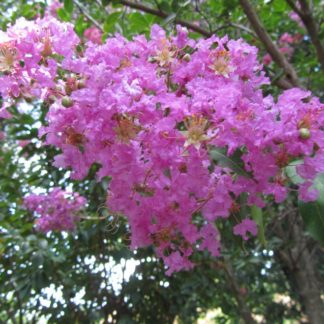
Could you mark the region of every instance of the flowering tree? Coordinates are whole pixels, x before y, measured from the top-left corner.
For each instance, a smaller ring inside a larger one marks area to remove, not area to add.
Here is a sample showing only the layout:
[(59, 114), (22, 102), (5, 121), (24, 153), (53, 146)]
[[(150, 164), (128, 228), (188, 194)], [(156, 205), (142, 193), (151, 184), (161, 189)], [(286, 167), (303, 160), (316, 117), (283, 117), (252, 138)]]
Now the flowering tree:
[[(287, 239), (294, 244), (289, 247), (283, 243), (276, 247), (276, 256), (282, 266), (293, 278), (291, 283), (310, 322), (319, 324), (324, 315), (316, 276), (316, 267), (307, 243), (311, 241), (315, 252), (318, 246), (313, 239), (323, 242), (322, 195), (321, 174), (324, 170), (324, 106), (316, 95), (322, 96), (321, 89), (306, 89), (306, 79), (300, 78), (293, 63), (296, 47), (307, 32), (314, 46), (319, 64), (315, 69), (319, 74), (324, 53), (315, 17), (307, 1), (280, 2), (286, 12), (289, 4), (291, 22), (299, 26), (301, 32), (294, 35), (284, 32), (277, 43), (268, 34), (252, 3), (241, 0), (237, 9), (232, 2), (218, 7), (207, 2), (181, 3), (156, 2), (157, 7), (130, 1), (97, 4), (97, 8), (75, 1), (54, 2), (39, 15), (30, 20), (19, 18), (1, 33), (0, 58), (2, 108), (0, 114), (5, 129), (1, 141), (6, 141), (6, 130), (14, 123), (27, 128), (21, 115), (31, 117), (30, 123), (39, 130), (19, 144), (26, 156), (22, 156), (27, 162), (30, 157), (27, 147), (35, 147), (51, 154), (50, 168), (58, 168), (62, 178), (54, 181), (65, 188), (70, 181), (82, 188), (82, 182), (90, 178), (102, 185), (101, 202), (88, 200), (78, 194), (54, 187), (54, 183), (22, 185), (23, 206), (36, 218), (36, 230), (45, 232), (58, 231), (76, 231), (76, 223), (111, 219), (127, 219), (126, 230), (130, 233), (129, 246), (133, 250), (152, 247), (157, 258), (163, 259), (167, 276), (199, 266), (200, 255), (207, 254), (210, 263), (224, 269), (241, 312), (240, 316), (248, 323), (256, 321), (235, 276), (231, 259), (227, 256), (234, 242), (242, 243), (257, 235), (256, 244), (266, 247), (268, 237), (274, 234), (283, 242)], [(220, 7), (224, 16), (228, 10), (241, 13), (237, 20), (248, 19), (252, 30), (224, 17), (226, 25), (215, 27), (205, 14)], [(124, 35), (112, 34), (115, 28), (125, 29), (116, 21), (128, 11), (131, 25), (137, 19), (141, 28)], [(221, 35), (220, 30), (234, 28), (249, 33), (247, 40)], [(185, 19), (194, 7), (195, 11), (191, 18), (204, 17), (205, 22), (192, 23)], [(157, 24), (175, 22), (176, 31), (167, 31)], [(247, 42), (264, 45), (263, 66), (258, 55), (258, 47)], [(91, 10), (111, 11), (101, 27), (101, 15)], [(112, 319), (113, 311), (107, 310), (105, 314), (106, 321)], [(31, 193), (42, 188), (49, 194)], [(200, 39), (191, 31), (206, 36)], [(304, 225), (312, 238), (305, 236)], [(99, 214), (99, 208), (104, 208), (106, 214)], [(81, 189), (87, 197), (87, 187)], [(127, 311), (118, 309), (119, 314)]]

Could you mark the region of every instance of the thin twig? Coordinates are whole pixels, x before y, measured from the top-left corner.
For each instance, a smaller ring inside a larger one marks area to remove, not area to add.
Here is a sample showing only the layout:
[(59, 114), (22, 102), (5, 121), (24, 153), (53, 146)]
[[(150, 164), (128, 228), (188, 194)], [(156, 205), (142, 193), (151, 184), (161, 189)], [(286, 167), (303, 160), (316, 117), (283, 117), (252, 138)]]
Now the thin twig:
[(257, 37), (257, 35), (249, 28), (240, 24), (235, 23), (231, 22), (228, 22), (228, 23), (219, 27), (214, 30), (213, 29), (213, 33), (217, 33), (219, 31), (223, 29), (230, 28), (235, 28), (243, 31), (247, 33), (253, 35), (251, 36)]
[(195, 9), (197, 12), (197, 13), (201, 15), (207, 24), (208, 25), (208, 29), (211, 34), (212, 30), (212, 26), (208, 18), (205, 13), (201, 11), (198, 0), (196, 0), (195, 3)]
[(314, 17), (310, 6), (307, 0), (299, 0), (300, 9), (298, 8), (294, 2), (290, 0), (286, 0), (291, 7), (298, 15), (302, 21), (310, 37), (311, 41), (315, 48), (318, 60), (321, 66), (322, 71), (324, 74), (324, 46), (320, 39), (319, 32), (319, 26)]
[(227, 257), (224, 261), (223, 268), (231, 288), (233, 292), (239, 308), (239, 312), (241, 316), (245, 323), (250, 324), (256, 323), (256, 322), (253, 317), (251, 311), (246, 303), (245, 298), (242, 296), (238, 282), (237, 282), (234, 270), (230, 261)]
[(282, 67), (285, 73), (285, 77), (292, 86), (301, 86), (301, 85), (296, 72), (292, 65), (290, 64), (286, 58), (280, 51), (276, 44), (272, 40), (258, 16), (254, 7), (249, 0), (239, 0), (240, 3), (252, 27), (260, 40), (263, 44), (275, 63), (276, 62), (280, 67)]
[[(136, 3), (132, 1), (126, 0), (120, 0), (119, 3), (125, 6), (144, 12), (157, 16), (161, 18), (166, 18), (170, 15), (169, 14), (162, 11), (147, 6), (140, 3)], [(194, 24), (184, 20), (175, 17), (174, 21), (175, 23), (183, 26), (202, 35), (206, 37), (210, 37), (212, 34), (208, 31)]]
[(91, 15), (83, 5), (77, 0), (73, 0), (73, 1), (79, 9), (82, 14), (98, 28), (102, 31), (103, 31), (103, 28), (99, 22), (93, 17)]
[(292, 0), (286, 0), (286, 1), (293, 10), (294, 11), (299, 15), (301, 14), (301, 12), (294, 1)]

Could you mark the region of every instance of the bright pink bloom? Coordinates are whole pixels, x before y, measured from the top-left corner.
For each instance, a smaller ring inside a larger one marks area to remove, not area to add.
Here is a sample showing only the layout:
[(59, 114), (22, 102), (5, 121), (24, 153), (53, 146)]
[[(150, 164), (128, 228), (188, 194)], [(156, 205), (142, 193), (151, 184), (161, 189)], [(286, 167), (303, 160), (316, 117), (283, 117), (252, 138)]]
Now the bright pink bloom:
[[(269, 83), (257, 58), (258, 49), (242, 41), (214, 36), (196, 41), (189, 38), (185, 29), (178, 27), (177, 34), (169, 37), (160, 26), (153, 26), (149, 40), (141, 35), (129, 40), (119, 35), (110, 38), (102, 45), (92, 41), (86, 43), (84, 52), (80, 55), (74, 50), (79, 41), (69, 24), (62, 24), (51, 17), (35, 22), (20, 21), (8, 30), (6, 43), (2, 44), (6, 54), (0, 65), (7, 72), (0, 76), (0, 92), (11, 103), (26, 97), (42, 99), (50, 105), (46, 126), (40, 130), (39, 135), (46, 137), (46, 144), (55, 146), (62, 152), (55, 157), (54, 166), (72, 169), (72, 178), (84, 179), (94, 162), (101, 166), (96, 178), (111, 177), (106, 199), (110, 212), (127, 217), (132, 232), (131, 248), (153, 245), (158, 256), (165, 260), (169, 273), (193, 267), (191, 255), (197, 250), (206, 249), (214, 256), (219, 255), (221, 243), (215, 220), (227, 222), (242, 193), (248, 193), (247, 204), (264, 207), (270, 195), (278, 204), (286, 198), (290, 181), (284, 169), (296, 160), (305, 160), (297, 168), (297, 172), (303, 179), (300, 189), (300, 198), (308, 201), (316, 197), (311, 185), (316, 175), (323, 171), (324, 123), (324, 106), (308, 92), (297, 88), (286, 91), (276, 100), (272, 96), (263, 97), (262, 86)], [(234, 226), (234, 233), (247, 238), (247, 233), (256, 235), (256, 225), (251, 219)], [(44, 206), (46, 217), (42, 229), (59, 228), (58, 223), (50, 223), (54, 219)], [(285, 55), (290, 55), (290, 48), (281, 47)], [(45, 204), (55, 207), (54, 199)]]
[(45, 14), (53, 17), (57, 18), (57, 10), (63, 7), (63, 3), (61, 3), (57, 0), (52, 0), (50, 5), (46, 7), (46, 9)]
[(103, 35), (100, 29), (95, 26), (94, 26), (87, 28), (84, 32), (84, 37), (88, 39), (90, 41), (96, 44), (102, 44), (102, 35)]
[(282, 34), (279, 40), (279, 42), (284, 43), (290, 44), (294, 43), (295, 39), (294, 36), (293, 36), (290, 34), (286, 32), (283, 34)]
[(64, 191), (59, 188), (55, 188), (47, 195), (41, 195), (31, 194), (24, 199), (24, 203), (25, 207), (35, 214), (38, 218), (36, 221), (36, 227), (39, 231), (46, 232), (55, 230), (62, 231), (70, 231), (74, 229), (77, 222), (78, 222), (81, 211), (85, 206), (86, 202), (86, 199), (76, 193), (72, 193)]
[(249, 238), (247, 234), (248, 233), (253, 234), (251, 235), (256, 236), (257, 232), (257, 228), (256, 224), (253, 220), (249, 219), (245, 219), (239, 224), (234, 226), (233, 231), (235, 235), (241, 235), (244, 240), (248, 240)]
[(29, 140), (20, 140), (19, 142), (18, 140), (18, 145), (22, 148), (23, 148), (28, 145), (31, 141)]
[(263, 60), (263, 64), (266, 65), (270, 65), (271, 61), (272, 63), (272, 59), (270, 55), (271, 54), (266, 54), (265, 56), (264, 54)]
[(299, 25), (299, 27), (304, 28), (305, 28), (303, 23), (301, 19), (297, 13), (293, 11), (292, 10), (289, 14), (289, 17)]

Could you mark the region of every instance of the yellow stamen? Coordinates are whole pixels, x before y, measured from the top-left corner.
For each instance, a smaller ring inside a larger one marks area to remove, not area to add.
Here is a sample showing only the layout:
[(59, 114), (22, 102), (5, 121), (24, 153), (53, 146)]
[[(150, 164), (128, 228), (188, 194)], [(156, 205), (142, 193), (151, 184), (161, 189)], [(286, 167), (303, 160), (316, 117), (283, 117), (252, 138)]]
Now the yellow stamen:
[(17, 52), (15, 47), (10, 43), (2, 43), (4, 44), (0, 44), (0, 72), (5, 72), (10, 70), (13, 66), (17, 56)]
[(216, 75), (221, 75), (227, 78), (229, 77), (229, 73), (233, 72), (235, 69), (230, 63), (230, 55), (228, 51), (226, 50), (221, 50), (216, 53), (212, 63), (209, 67), (210, 69), (214, 71)]
[(208, 120), (205, 118), (200, 116), (200, 117), (193, 115), (195, 116), (189, 117), (187, 117), (184, 121), (185, 126), (187, 130), (182, 132), (182, 133), (186, 138), (186, 140), (184, 146), (187, 147), (191, 145), (194, 145), (198, 150), (200, 147), (202, 142), (206, 141), (210, 138), (206, 135), (206, 131), (208, 128)]
[(117, 124), (118, 124), (114, 129), (115, 132), (117, 137), (120, 141), (128, 144), (131, 140), (133, 140), (140, 131), (142, 128), (134, 123), (134, 120), (128, 117), (124, 116), (116, 116)]

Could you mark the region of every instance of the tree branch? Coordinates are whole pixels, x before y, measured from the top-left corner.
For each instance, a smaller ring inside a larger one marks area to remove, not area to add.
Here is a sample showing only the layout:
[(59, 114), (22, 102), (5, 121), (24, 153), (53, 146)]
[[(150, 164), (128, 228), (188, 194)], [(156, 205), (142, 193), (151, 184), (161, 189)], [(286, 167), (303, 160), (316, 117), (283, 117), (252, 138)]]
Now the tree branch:
[(257, 322), (253, 319), (252, 314), (244, 298), (241, 293), (240, 288), (235, 276), (234, 270), (229, 260), (230, 259), (225, 259), (224, 262), (224, 267), (223, 267), (232, 290), (239, 307), (239, 312), (241, 316), (245, 323), (249, 324), (253, 324)]
[(253, 35), (251, 36), (257, 37), (257, 35), (249, 28), (243, 25), (231, 22), (227, 22), (229, 23), (223, 25), (219, 27), (214, 30), (213, 29), (213, 33), (215, 33), (223, 29), (230, 28), (235, 28), (243, 31), (247, 33)]
[(292, 0), (286, 0), (286, 1), (293, 10), (294, 11), (299, 15), (301, 14), (301, 12), (294, 1)]
[(284, 71), (286, 78), (292, 86), (301, 86), (301, 85), (296, 72), (293, 67), (288, 61), (283, 54), (282, 54), (277, 46), (272, 40), (259, 18), (253, 6), (249, 0), (239, 0), (242, 7), (252, 27), (259, 38), (272, 58), (274, 62), (276, 62)]
[[(290, 83), (285, 79), (275, 79), (277, 80), (272, 80), (271, 83), (282, 89), (286, 90), (291, 88), (291, 83)], [(271, 77), (270, 78), (271, 80)]]
[(302, 21), (310, 37), (311, 41), (315, 48), (318, 60), (321, 66), (322, 71), (324, 74), (324, 47), (321, 41), (318, 33), (319, 29), (318, 25), (313, 16), (312, 11), (307, 0), (299, 0), (300, 9), (290, 0), (286, 0), (290, 6), (298, 15)]
[[(250, 34), (255, 37), (259, 37), (261, 41), (265, 46), (272, 58), (279, 66), (283, 68), (286, 78), (282, 78), (274, 82), (277, 86), (284, 89), (288, 89), (294, 86), (301, 86), (295, 71), (290, 64), (272, 41), (267, 33), (264, 28), (261, 36), (256, 32), (256, 33), (247, 27), (237, 23), (229, 22), (228, 24), (221, 26), (214, 31), (210, 32), (194, 24), (187, 21), (181, 19), (175, 18), (175, 22), (204, 36), (209, 37), (216, 32), (222, 29), (227, 28), (236, 28)], [(127, 7), (147, 13), (157, 16), (164, 19), (168, 17), (168, 13), (164, 12), (160, 8), (156, 9), (130, 0), (120, 0), (119, 3)], [(262, 27), (261, 23), (255, 13), (258, 23)], [(258, 29), (251, 23), (255, 32)], [(264, 42), (264, 34), (265, 34), (267, 38)]]
[(103, 31), (103, 28), (99, 22), (94, 18), (91, 15), (83, 5), (77, 0), (72, 0), (76, 5), (79, 9), (82, 14), (98, 28), (102, 31)]
[(309, 238), (304, 234), (303, 221), (296, 208), (290, 204), (286, 206), (289, 212), (280, 222), (276, 224), (274, 231), (275, 235), (282, 239), (282, 245), (275, 248), (275, 255), (278, 259), (283, 270), (290, 284), (292, 291), (298, 294), (301, 303), (308, 318), (308, 323), (315, 324), (321, 324), (324, 317), (324, 307), (321, 297), (320, 281), (318, 280), (316, 268), (316, 259), (312, 254), (309, 248)]
[[(169, 14), (157, 9), (152, 8), (147, 6), (140, 3), (136, 3), (132, 1), (126, 0), (120, 0), (119, 3), (125, 6), (144, 12), (163, 18), (168, 18)], [(184, 20), (177, 18), (174, 19), (175, 23), (179, 24), (206, 37), (210, 37), (211, 33), (208, 31), (194, 24)]]
[(211, 32), (212, 32), (212, 25), (209, 20), (207, 15), (202, 11), (200, 9), (200, 4), (198, 0), (195, 0), (195, 9), (198, 14), (201, 15), (207, 24), (208, 26), (208, 31)]

